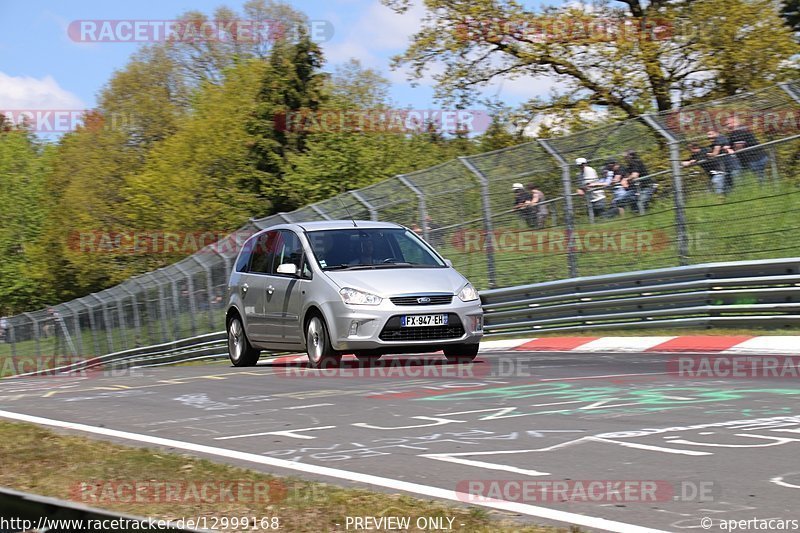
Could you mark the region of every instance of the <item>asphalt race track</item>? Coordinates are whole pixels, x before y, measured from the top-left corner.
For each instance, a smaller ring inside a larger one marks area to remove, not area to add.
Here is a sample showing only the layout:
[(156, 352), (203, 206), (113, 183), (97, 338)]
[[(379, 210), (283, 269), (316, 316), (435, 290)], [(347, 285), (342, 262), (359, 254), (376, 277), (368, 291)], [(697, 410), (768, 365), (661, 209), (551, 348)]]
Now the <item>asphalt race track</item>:
[[(220, 362), (206, 365), (131, 369), (112, 375), (97, 373), (82, 377), (40, 377), (0, 381), (0, 416), (33, 421), (123, 442), (176, 448), (265, 471), (396, 492), (400, 491), (505, 509), (535, 523), (576, 523), (588, 530), (647, 531), (719, 531), (719, 520), (800, 519), (800, 387), (797, 379), (688, 377), (675, 375), (675, 354), (594, 354), (506, 352), (482, 353), (473, 364), (450, 364), (438, 355), (388, 357), (369, 369), (350, 361), (337, 370), (312, 370), (297, 356), (263, 360), (256, 368), (237, 369)], [(646, 492), (618, 494), (619, 482), (603, 497), (581, 499), (590, 481), (628, 481)], [(521, 482), (566, 482), (557, 489), (520, 495)], [(713, 520), (711, 529), (699, 527), (703, 517)]]

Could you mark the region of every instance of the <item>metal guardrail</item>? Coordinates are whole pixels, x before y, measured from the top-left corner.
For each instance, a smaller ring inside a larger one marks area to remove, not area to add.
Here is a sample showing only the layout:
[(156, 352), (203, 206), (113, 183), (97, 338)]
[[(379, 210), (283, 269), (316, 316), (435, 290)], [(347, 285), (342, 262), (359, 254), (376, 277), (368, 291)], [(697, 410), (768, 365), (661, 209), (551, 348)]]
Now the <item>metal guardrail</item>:
[[(79, 504), (62, 500), (20, 492), (0, 487), (0, 515), (11, 527), (0, 528), (0, 533), (13, 533), (32, 530), (56, 532), (87, 530), (99, 531), (102, 529), (86, 528), (86, 524), (104, 523), (110, 526), (101, 530), (110, 531), (138, 532), (157, 529), (155, 527), (149, 528), (148, 523), (153, 521), (147, 519), (119, 513), (95, 509)], [(178, 524), (170, 523), (168, 527), (161, 527), (156, 530), (187, 532), (205, 531), (178, 527)], [(36, 529), (20, 528), (16, 526), (24, 523), (25, 520)], [(84, 527), (76, 525), (76, 521), (80, 521)], [(72, 526), (66, 525), (71, 520)], [(163, 520), (160, 525), (166, 525)], [(61, 527), (55, 527), (59, 522)], [(12, 517), (17, 521), (11, 522)]]
[[(716, 263), (569, 279), (490, 290), (480, 292), (485, 315), (486, 337), (523, 333), (611, 328), (649, 328), (735, 326), (784, 328), (800, 326), (800, 258)], [(97, 368), (107, 369), (152, 366), (196, 360), (227, 357), (226, 331), (219, 331), (176, 341), (117, 352), (77, 362), (46, 371), (72, 373)], [(12, 377), (23, 377), (36, 374), (28, 373)]]
[(610, 328), (645, 328), (733, 326), (765, 326), (776, 329), (800, 325), (800, 258), (718, 263), (571, 279), (485, 291), (481, 293), (485, 314), (485, 328), (488, 336), (547, 331)]

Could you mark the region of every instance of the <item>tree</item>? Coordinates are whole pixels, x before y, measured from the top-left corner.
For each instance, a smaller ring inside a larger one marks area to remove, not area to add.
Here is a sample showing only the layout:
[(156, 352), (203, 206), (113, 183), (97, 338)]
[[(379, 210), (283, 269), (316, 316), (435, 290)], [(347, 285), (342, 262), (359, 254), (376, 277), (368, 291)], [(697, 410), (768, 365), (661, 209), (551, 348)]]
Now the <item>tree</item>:
[(786, 21), (788, 25), (792, 28), (796, 35), (800, 33), (800, 0), (784, 0), (781, 11), (781, 14)]
[(269, 58), (262, 78), (255, 109), (246, 126), (248, 133), (254, 137), (250, 147), (250, 155), (255, 165), (255, 172), (249, 185), (253, 194), (270, 201), (276, 211), (290, 210), (298, 206), (292, 198), (294, 186), (285, 179), (289, 155), (304, 152), (307, 133), (303, 131), (296, 131), (285, 121), (287, 116), (300, 112), (316, 112), (320, 107), (322, 86), (325, 77), (318, 71), (323, 63), (321, 48), (312, 42), (304, 30), (300, 28), (297, 42), (286, 40), (277, 42)]
[[(724, 96), (740, 91), (763, 87), (792, 75), (783, 65), (799, 49), (771, 0), (680, 0), (676, 2), (627, 0), (588, 7), (570, 3), (560, 7), (544, 8), (543, 13), (532, 12), (513, 0), (424, 0), (428, 15), (407, 50), (393, 61), (395, 66), (410, 65), (412, 79), (420, 79), (428, 70), (435, 70), (436, 96), (446, 101), (474, 102), (481, 88), (494, 81), (524, 77), (548, 77), (563, 87), (558, 96), (561, 108), (591, 105), (608, 106), (614, 114), (632, 118), (653, 110), (665, 111), (686, 100)], [(409, 7), (409, 0), (382, 0), (400, 13)], [(550, 108), (550, 101), (529, 101), (529, 112)]]
[(34, 262), (33, 243), (40, 235), (45, 214), (46, 197), (45, 178), (50, 160), (50, 149), (38, 142), (33, 134), (24, 129), (0, 128), (0, 316), (27, 310), (43, 304), (51, 294), (47, 285), (43, 287), (31, 275), (31, 266)]

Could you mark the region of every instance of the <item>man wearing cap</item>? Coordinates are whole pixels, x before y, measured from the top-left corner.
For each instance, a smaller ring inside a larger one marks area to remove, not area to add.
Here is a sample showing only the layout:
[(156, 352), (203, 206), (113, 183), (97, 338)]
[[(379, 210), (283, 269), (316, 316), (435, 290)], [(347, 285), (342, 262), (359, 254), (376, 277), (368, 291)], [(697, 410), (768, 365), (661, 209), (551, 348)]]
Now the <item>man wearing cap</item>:
[(593, 213), (595, 217), (604, 215), (606, 211), (606, 196), (603, 187), (610, 185), (610, 181), (607, 176), (605, 180), (599, 180), (598, 175), (595, 169), (588, 165), (587, 159), (580, 157), (575, 160), (576, 165), (580, 166), (583, 185), (578, 191), (578, 194), (583, 195), (590, 192), (590, 202)]
[(515, 196), (513, 209), (519, 214), (529, 227), (534, 227), (536, 223), (535, 218), (531, 204), (532, 196), (530, 192), (526, 191), (522, 183), (515, 183), (511, 186)]

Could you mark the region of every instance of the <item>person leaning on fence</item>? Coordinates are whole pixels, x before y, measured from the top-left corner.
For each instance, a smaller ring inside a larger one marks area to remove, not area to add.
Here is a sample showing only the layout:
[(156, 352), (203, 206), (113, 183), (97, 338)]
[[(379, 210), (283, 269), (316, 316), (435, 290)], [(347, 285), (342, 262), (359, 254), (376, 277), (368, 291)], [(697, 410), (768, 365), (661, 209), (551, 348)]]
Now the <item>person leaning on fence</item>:
[(736, 155), (731, 150), (729, 138), (712, 129), (707, 132), (707, 137), (709, 141), (709, 146), (707, 152), (708, 158), (718, 158), (721, 163), (722, 170), (725, 172), (723, 188), (725, 193), (730, 192), (734, 185), (735, 180), (741, 172), (741, 166)]
[(546, 197), (536, 184), (532, 183), (527, 185), (531, 196), (530, 205), (534, 211), (535, 219), (535, 229), (542, 229), (546, 226), (547, 218), (549, 213), (547, 204), (545, 203)]
[[(611, 183), (607, 175), (600, 179), (595, 169), (588, 165), (588, 161), (584, 158), (577, 158), (575, 161), (580, 169), (580, 178), (583, 185), (578, 189), (577, 194), (582, 195), (589, 194), (589, 200), (594, 217), (609, 216), (606, 208), (606, 195), (603, 189)], [(613, 215), (613, 210), (608, 210), (612, 212)]]
[(623, 215), (626, 207), (630, 207), (634, 208), (636, 204), (636, 191), (629, 174), (627, 170), (615, 161), (613, 162), (612, 169), (613, 174), (612, 179), (612, 187), (613, 197), (611, 213), (607, 213), (607, 217), (619, 216)]
[(636, 192), (636, 209), (639, 214), (643, 214), (648, 207), (650, 202), (656, 191), (657, 187), (653, 179), (649, 177), (649, 173), (644, 163), (635, 151), (629, 149), (625, 154), (625, 160), (628, 171), (629, 171), (628, 178), (633, 185), (633, 187)]
[(725, 173), (720, 159), (711, 157), (701, 148), (699, 144), (693, 142), (689, 144), (690, 154), (688, 159), (683, 161), (682, 165), (686, 167), (698, 165), (709, 174), (712, 190), (718, 194), (724, 194)]
[(740, 124), (737, 118), (732, 116), (726, 120), (726, 126), (728, 130), (728, 136), (733, 152), (738, 152), (746, 148), (749, 149), (737, 154), (739, 161), (745, 166), (755, 173), (760, 184), (765, 184), (765, 170), (769, 160), (769, 154), (763, 147), (753, 148), (759, 146), (760, 143), (754, 134), (747, 126)]
[(532, 206), (531, 205), (531, 193), (525, 190), (525, 188), (522, 183), (515, 183), (511, 186), (514, 193), (514, 205), (513, 210), (516, 211), (529, 227), (535, 227), (535, 214)]

